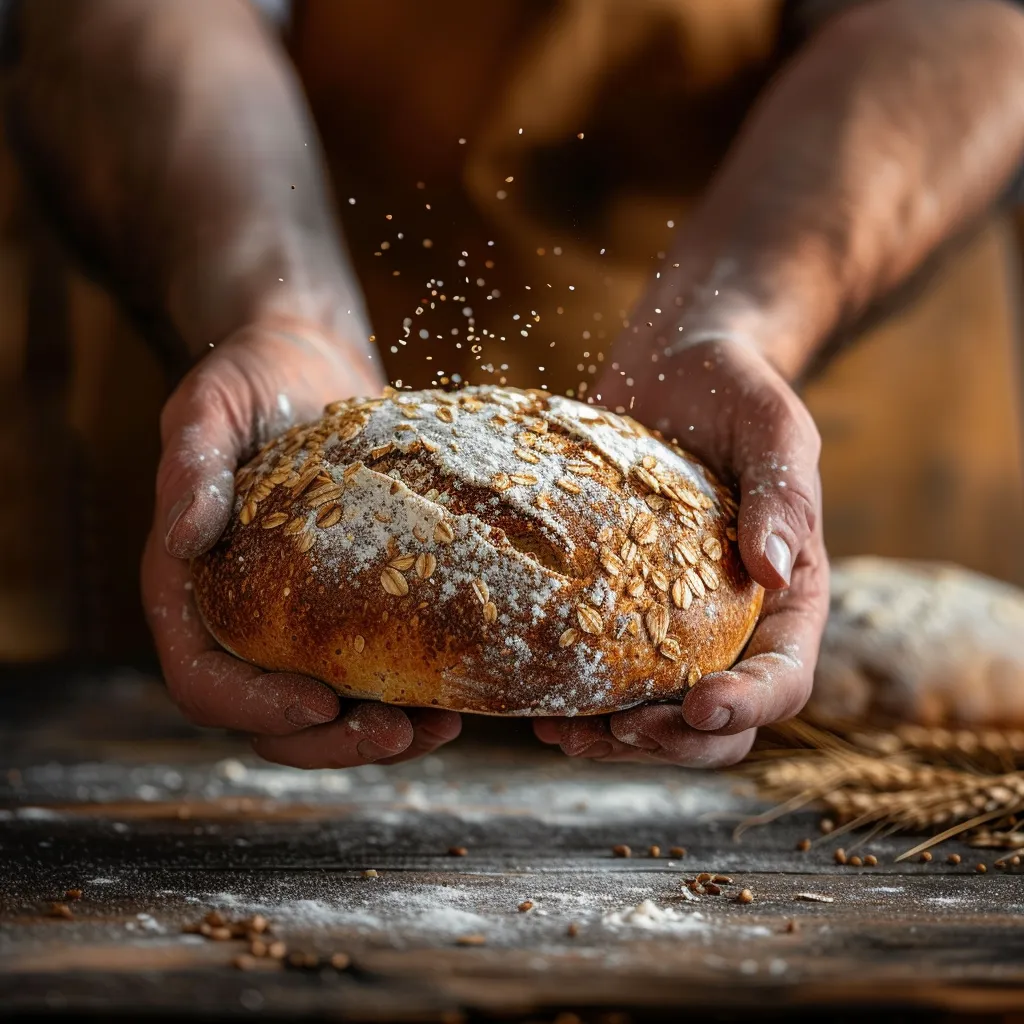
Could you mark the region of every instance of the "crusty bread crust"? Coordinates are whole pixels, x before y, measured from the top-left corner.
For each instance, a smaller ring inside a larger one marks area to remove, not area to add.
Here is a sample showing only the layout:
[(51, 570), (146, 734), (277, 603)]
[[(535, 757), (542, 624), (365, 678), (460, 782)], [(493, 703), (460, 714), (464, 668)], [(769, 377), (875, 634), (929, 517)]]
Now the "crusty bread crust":
[(196, 601), (212, 634), (233, 653), (267, 669), (297, 671), (321, 679), (347, 696), (497, 715), (586, 715), (681, 695), (705, 674), (732, 666), (756, 624), (764, 592), (744, 571), (735, 541), (737, 502), (699, 462), (628, 418), (544, 392), (473, 386), (460, 392), (390, 392), (382, 398), (334, 402), (319, 422), (289, 430), (237, 473), (235, 515), (219, 544), (193, 564)]

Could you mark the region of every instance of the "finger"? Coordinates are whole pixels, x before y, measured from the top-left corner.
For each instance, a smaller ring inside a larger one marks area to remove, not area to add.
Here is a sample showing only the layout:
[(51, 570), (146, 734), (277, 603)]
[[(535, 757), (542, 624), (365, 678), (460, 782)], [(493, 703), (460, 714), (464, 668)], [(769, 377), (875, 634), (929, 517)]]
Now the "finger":
[(794, 395), (786, 390), (768, 388), (763, 390), (737, 428), (731, 462), (740, 472), (741, 503), (738, 521), (738, 543), (744, 564), (753, 579), (769, 590), (790, 585), (794, 566), (801, 551), (813, 533), (820, 519), (821, 496), (818, 463), (820, 452), (820, 436), (807, 410)]
[(333, 720), (339, 712), (338, 696), (328, 686), (302, 675), (286, 673), (267, 673), (222, 651), (204, 626), (193, 599), (189, 566), (168, 554), (162, 539), (155, 530), (150, 533), (144, 553), (142, 569), (142, 590), (146, 615), (155, 640), (168, 690), (185, 715), (196, 724), (270, 735), (286, 735)]
[(326, 336), (315, 324), (278, 316), (271, 322), (243, 327), (194, 368), (167, 403), (161, 420), (163, 451), (157, 479), (157, 522), (165, 532), (168, 550), (178, 558), (194, 557), (211, 547), (227, 525), (232, 508), (234, 473), (238, 463), (258, 442), (276, 435), (295, 422), (318, 414), (324, 403), (356, 390), (374, 394), (382, 384), (374, 352), (345, 339)]
[(255, 752), (265, 759), (288, 766), (307, 769), (322, 768), (346, 768), (392, 758), (408, 749), (414, 738), (413, 726), (405, 712), (400, 708), (373, 702), (359, 702), (349, 706), (337, 720), (328, 724), (312, 728), (294, 736), (256, 736), (251, 743)]
[(228, 523), (234, 499), (234, 471), (249, 437), (254, 416), (250, 387), (233, 360), (218, 356), (192, 370), (165, 406), (161, 419), (162, 454), (157, 474), (156, 497), (156, 524), (164, 531), (167, 550), (177, 558), (192, 558), (211, 548)]
[(683, 717), (695, 729), (720, 735), (740, 733), (758, 726), (786, 719), (798, 713), (810, 695), (820, 639), (828, 610), (828, 570), (820, 540), (812, 541), (813, 557), (804, 557), (794, 573), (793, 585), (786, 591), (769, 594), (766, 598), (764, 614), (751, 639), (743, 659), (732, 670), (711, 674), (701, 680), (686, 697), (683, 704)]
[(535, 719), (533, 725), (535, 734), (544, 742), (560, 746), (563, 753), (570, 757), (603, 761), (653, 761), (644, 751), (622, 742), (613, 735), (610, 729), (608, 716), (588, 716), (580, 718), (551, 718)]
[(610, 728), (614, 736), (630, 746), (640, 746), (651, 758), (679, 766), (698, 768), (715, 768), (733, 764), (745, 757), (754, 741), (755, 731), (751, 730), (733, 735), (714, 735), (697, 731), (690, 727), (683, 715), (683, 708), (677, 704), (660, 704), (645, 706), (611, 715)]
[(395, 764), (429, 754), (458, 737), (462, 728), (461, 716), (455, 712), (429, 708), (404, 708), (413, 728), (413, 740), (406, 749), (394, 757), (382, 759), (377, 763), (388, 764)]

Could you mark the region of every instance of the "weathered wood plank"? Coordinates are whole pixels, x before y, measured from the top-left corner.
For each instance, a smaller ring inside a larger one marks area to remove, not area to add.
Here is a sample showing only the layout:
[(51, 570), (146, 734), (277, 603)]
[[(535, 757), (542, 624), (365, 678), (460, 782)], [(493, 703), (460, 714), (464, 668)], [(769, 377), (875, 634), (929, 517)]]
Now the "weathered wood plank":
[[(488, 723), (441, 755), (404, 765), (306, 774), (255, 761), (241, 740), (188, 731), (142, 681), (122, 682), (110, 690), (118, 714), (81, 714), (96, 701), (96, 681), (66, 688), (44, 715), (0, 706), (0, 751), (10, 767), (0, 777), (0, 1005), (22, 1010), (144, 1010), (219, 1015), (256, 1011), (355, 1020), (398, 1019), (439, 1020), (458, 1012), (505, 1016), (561, 1008), (627, 1009), (639, 1015), (685, 1008), (760, 1008), (837, 1015), (843, 1007), (955, 1005), (979, 1013), (1024, 1009), (1024, 883), (1012, 873), (974, 873), (973, 863), (995, 857), (948, 844), (931, 864), (892, 862), (909, 841), (893, 838), (871, 843), (877, 867), (838, 867), (810, 812), (733, 839), (733, 825), (758, 806), (728, 778), (643, 766), (604, 766), (572, 761), (513, 735), (502, 745), (500, 723)], [(243, 942), (214, 942), (181, 930), (212, 908), (232, 917), (263, 913), (287, 947), (324, 957), (341, 950), (352, 956), (351, 969), (272, 967), (245, 973), (230, 966)], [(719, 895), (689, 899), (683, 881), (703, 869), (732, 876)], [(68, 919), (48, 915), (69, 887), (83, 890)], [(756, 896), (748, 906), (732, 898), (744, 886)], [(818, 839), (807, 854), (794, 849), (802, 836)], [(457, 944), (466, 934), (484, 936), (481, 947)], [(628, 860), (612, 855), (619, 842), (636, 851)], [(965, 858), (955, 867), (943, 858), (954, 849)], [(688, 850), (683, 859), (666, 856), (677, 843)], [(664, 851), (658, 859), (644, 855), (652, 843)], [(447, 853), (451, 846), (466, 846), (464, 858)], [(803, 892), (832, 902), (807, 902)]]

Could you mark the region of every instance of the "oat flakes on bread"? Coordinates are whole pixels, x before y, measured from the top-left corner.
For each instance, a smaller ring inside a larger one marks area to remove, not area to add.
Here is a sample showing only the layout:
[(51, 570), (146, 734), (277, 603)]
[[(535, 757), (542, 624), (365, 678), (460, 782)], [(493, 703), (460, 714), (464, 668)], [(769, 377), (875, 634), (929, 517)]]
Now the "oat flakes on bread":
[(737, 505), (732, 494), (695, 459), (628, 418), (543, 392), (474, 386), (458, 392), (388, 392), (383, 398), (340, 401), (328, 406), (321, 421), (289, 430), (238, 472), (233, 520), (216, 548), (193, 563), (195, 598), (209, 629), (225, 649), (266, 669), (296, 671), (321, 679), (345, 696), (498, 715), (593, 715), (682, 694), (704, 674), (732, 666), (752, 633), (764, 595), (743, 569), (735, 539)]
[(814, 693), (802, 716), (826, 725), (851, 723), (884, 727), (900, 723), (947, 727), (1024, 728), (1024, 590), (953, 565), (862, 556), (833, 562), (831, 576), (831, 608), (816, 671)]

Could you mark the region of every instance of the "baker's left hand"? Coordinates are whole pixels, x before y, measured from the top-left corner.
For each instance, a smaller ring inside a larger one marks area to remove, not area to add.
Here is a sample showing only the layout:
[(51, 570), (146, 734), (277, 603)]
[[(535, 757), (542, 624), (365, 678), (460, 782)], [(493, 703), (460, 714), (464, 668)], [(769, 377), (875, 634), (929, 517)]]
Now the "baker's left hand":
[(741, 660), (732, 669), (704, 676), (679, 703), (650, 704), (605, 716), (535, 719), (534, 732), (543, 742), (559, 745), (567, 755), (605, 761), (646, 761), (707, 768), (729, 765), (743, 759), (752, 745), (757, 727), (790, 717), (800, 711), (810, 693), (819, 644), (828, 611), (828, 565), (822, 536), (820, 479), (818, 474), (819, 436), (809, 412), (785, 380), (754, 345), (724, 333), (666, 354), (664, 339), (637, 337), (631, 331), (613, 353), (610, 370), (596, 388), (601, 404), (613, 410), (620, 407), (706, 461), (724, 479), (737, 480), (741, 493), (737, 540), (746, 569), (767, 591), (761, 618)]

